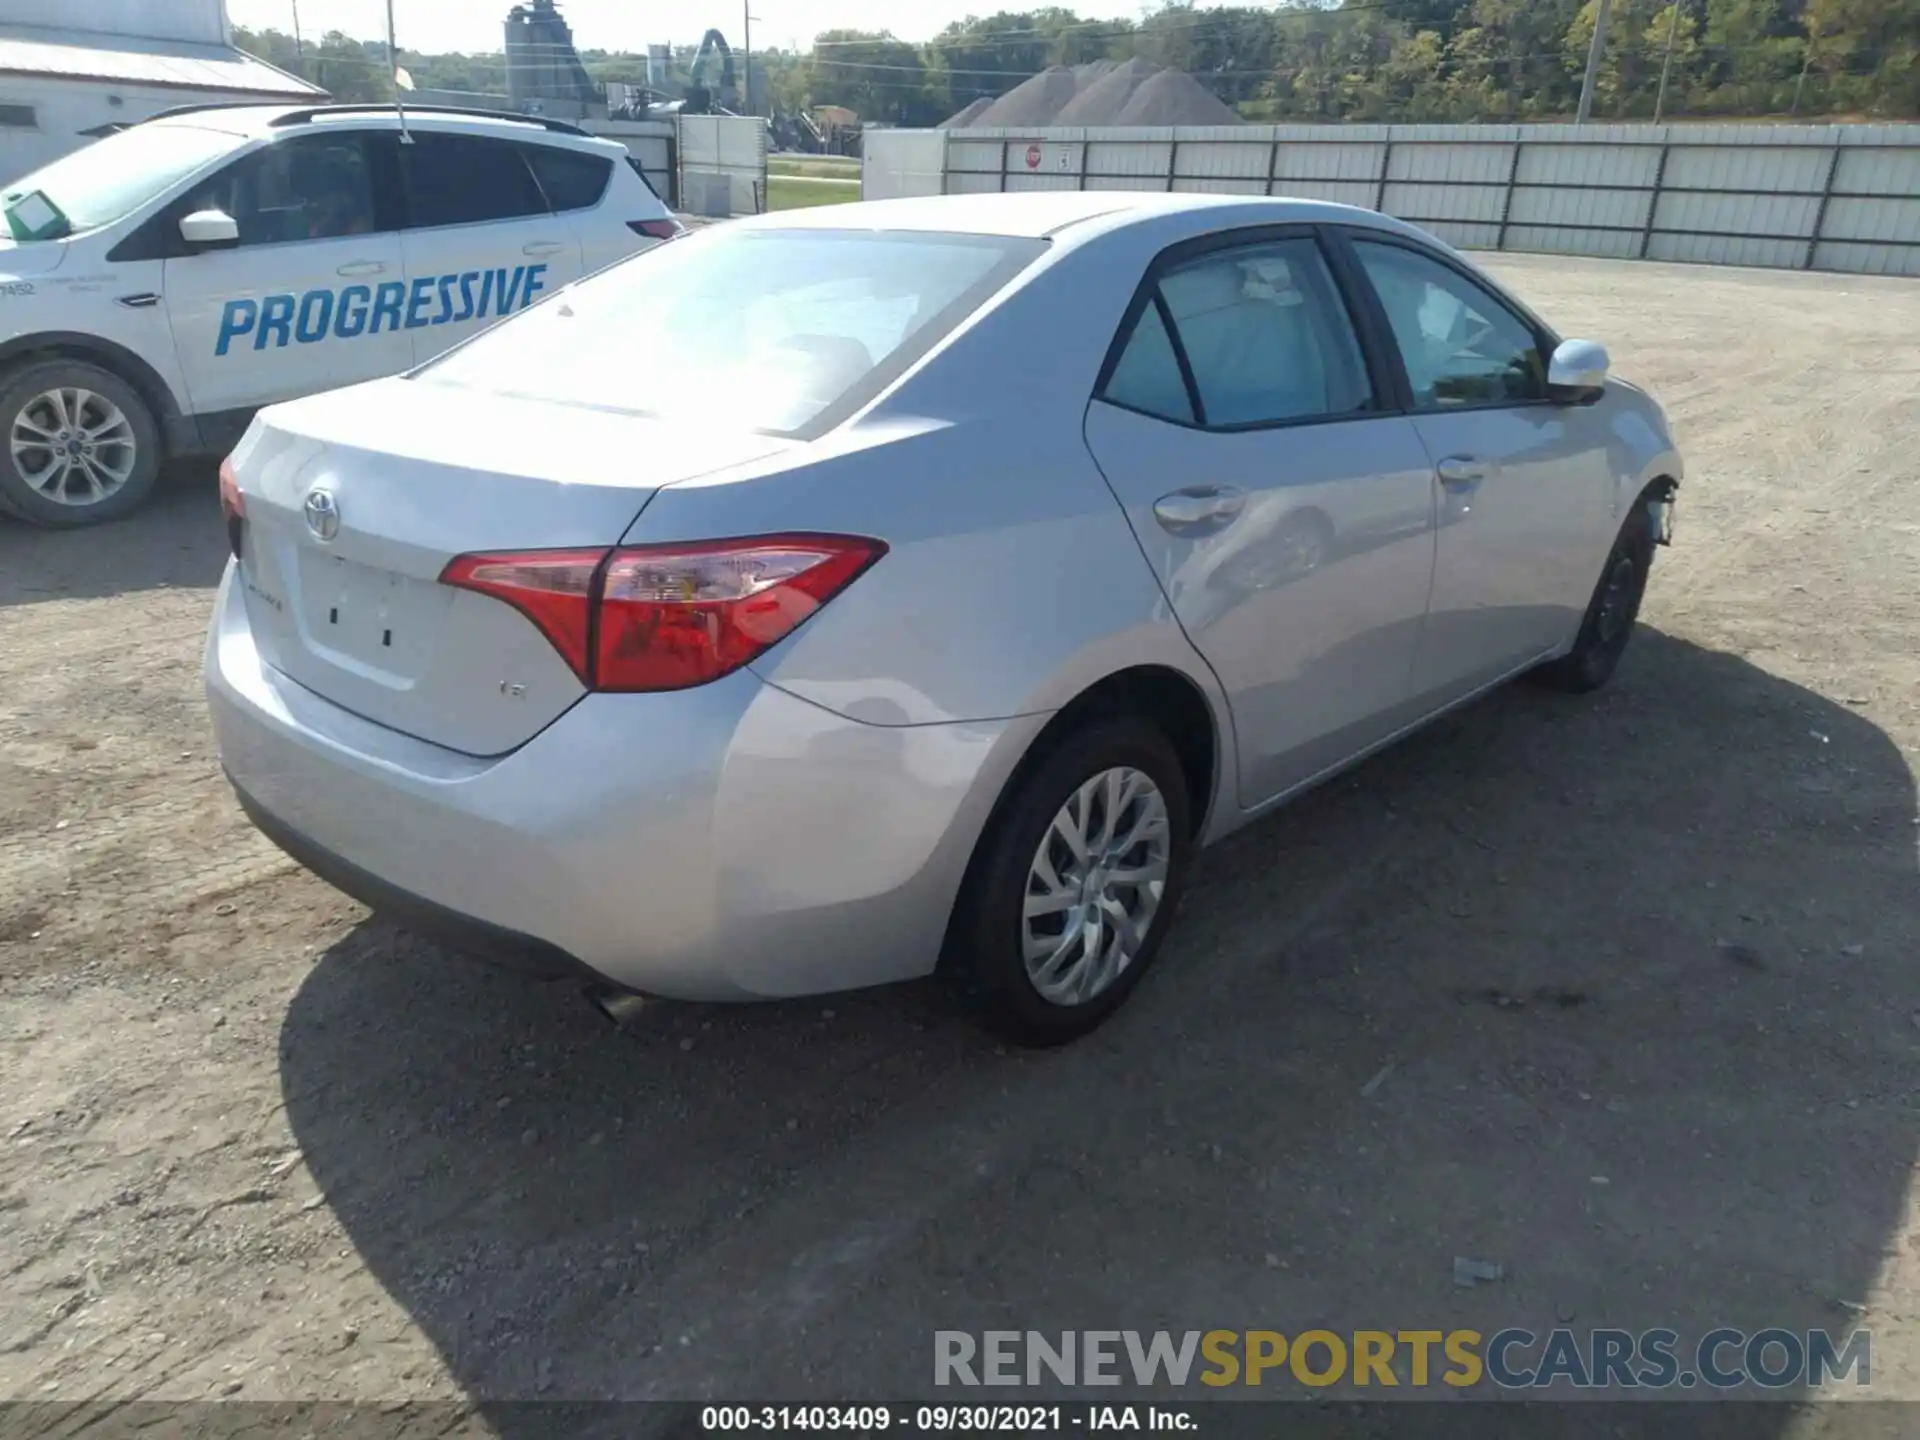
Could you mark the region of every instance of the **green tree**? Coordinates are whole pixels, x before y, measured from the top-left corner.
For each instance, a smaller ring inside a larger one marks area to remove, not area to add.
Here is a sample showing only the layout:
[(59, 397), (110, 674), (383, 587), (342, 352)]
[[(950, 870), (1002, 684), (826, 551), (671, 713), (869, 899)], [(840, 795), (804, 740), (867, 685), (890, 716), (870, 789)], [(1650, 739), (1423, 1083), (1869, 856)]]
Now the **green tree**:
[(297, 47), (293, 37), (274, 29), (254, 32), (235, 26), (232, 33), (235, 46), (326, 89), (335, 100), (347, 103), (379, 102), (393, 99), (394, 87), (385, 45), (362, 43), (338, 31), (328, 31), (316, 42), (309, 40)]
[(1808, 32), (1809, 63), (1820, 70), (1836, 101), (1877, 115), (1904, 116), (1920, 115), (1920, 0), (1807, 0), (1803, 21)]
[[(933, 125), (976, 99), (996, 97), (1048, 66), (1140, 56), (1187, 71), (1248, 118), (1326, 120), (1519, 120), (1566, 117), (1574, 111), (1594, 24), (1596, 0), (1286, 0), (1275, 6), (1208, 6), (1177, 0), (1139, 19), (1090, 20), (1060, 5), (994, 13), (951, 23), (924, 46), (907, 43), (885, 31), (829, 30), (805, 53), (762, 52), (753, 59), (776, 111), (837, 103), (871, 120), (908, 125)], [(1859, 113), (1888, 118), (1920, 117), (1920, 0), (1615, 0), (1598, 86), (1600, 115), (1645, 116), (1652, 112), (1670, 28), (1674, 41), (1667, 113), (1750, 115)], [(283, 32), (235, 30), (240, 46), (351, 101), (391, 99), (391, 66), (384, 44), (330, 32), (299, 47)], [(401, 55), (419, 87), (499, 93), (505, 89), (501, 54)], [(644, 56), (589, 50), (582, 61), (598, 81), (644, 82)], [(683, 87), (695, 47), (675, 47), (671, 81)]]
[(936, 124), (938, 101), (928, 92), (926, 63), (920, 49), (884, 31), (831, 30), (818, 36), (807, 69), (807, 91), (811, 105), (835, 104), (856, 112), (861, 118), (902, 125)]
[[(1615, 0), (1596, 83), (1595, 112), (1619, 118), (1652, 114), (1670, 25), (1674, 25), (1674, 73), (1683, 79), (1697, 50), (1693, 20), (1673, 4), (1663, 4), (1658, 0)], [(1587, 0), (1569, 26), (1565, 39), (1565, 60), (1570, 76), (1583, 76), (1593, 39), (1598, 0)]]

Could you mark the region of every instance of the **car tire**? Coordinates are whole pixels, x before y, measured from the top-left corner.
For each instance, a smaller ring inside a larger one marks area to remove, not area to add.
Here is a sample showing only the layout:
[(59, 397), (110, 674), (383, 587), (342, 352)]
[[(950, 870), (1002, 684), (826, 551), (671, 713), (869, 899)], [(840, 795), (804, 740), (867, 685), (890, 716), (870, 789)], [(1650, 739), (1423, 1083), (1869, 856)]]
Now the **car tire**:
[[(1014, 784), (982, 839), (951, 925), (943, 968), (962, 996), (994, 1030), (1021, 1046), (1055, 1046), (1090, 1032), (1124, 1003), (1153, 960), (1177, 907), (1192, 846), (1190, 797), (1182, 763), (1161, 730), (1141, 718), (1117, 717), (1093, 722), (1053, 746)], [(1069, 837), (1077, 825), (1091, 855), (1075, 861)], [(1029, 898), (1059, 904), (1030, 917)]]
[(1635, 505), (1608, 555), (1571, 652), (1535, 672), (1543, 683), (1567, 693), (1588, 693), (1601, 687), (1611, 676), (1632, 635), (1652, 565), (1655, 543), (1652, 522), (1644, 504)]
[[(150, 407), (135, 388), (111, 372), (87, 361), (57, 358), (26, 363), (0, 377), (0, 508), (19, 519), (48, 528), (75, 528), (119, 519), (146, 501), (160, 472), (161, 436)], [(85, 448), (68, 458), (62, 447), (77, 442)]]

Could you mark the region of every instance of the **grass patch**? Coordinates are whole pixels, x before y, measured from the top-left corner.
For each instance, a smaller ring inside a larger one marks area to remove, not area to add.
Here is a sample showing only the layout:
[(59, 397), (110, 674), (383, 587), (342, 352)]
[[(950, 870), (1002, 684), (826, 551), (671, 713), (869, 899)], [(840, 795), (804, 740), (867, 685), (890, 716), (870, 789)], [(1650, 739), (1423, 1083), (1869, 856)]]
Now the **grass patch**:
[(770, 174), (768, 180), (768, 207), (771, 211), (854, 202), (861, 198), (860, 181), (790, 175)]
[(851, 157), (799, 155), (773, 155), (768, 158), (769, 174), (827, 178), (858, 179), (862, 162)]

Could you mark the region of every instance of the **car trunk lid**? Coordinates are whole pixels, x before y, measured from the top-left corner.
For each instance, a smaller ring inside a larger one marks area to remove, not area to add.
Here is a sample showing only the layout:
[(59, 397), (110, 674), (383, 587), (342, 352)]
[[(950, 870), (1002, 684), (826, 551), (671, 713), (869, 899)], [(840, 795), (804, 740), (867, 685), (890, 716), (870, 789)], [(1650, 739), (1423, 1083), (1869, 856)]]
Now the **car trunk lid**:
[(531, 738), (585, 693), (581, 680), (526, 615), (497, 599), (439, 583), (448, 562), (460, 554), (613, 547), (659, 486), (764, 456), (789, 443), (753, 434), (715, 435), (657, 420), (396, 379), (310, 398), (264, 411), (232, 458), (245, 504), (242, 579), (251, 628), (266, 662), (299, 684), (374, 722), (472, 755), (502, 754)]

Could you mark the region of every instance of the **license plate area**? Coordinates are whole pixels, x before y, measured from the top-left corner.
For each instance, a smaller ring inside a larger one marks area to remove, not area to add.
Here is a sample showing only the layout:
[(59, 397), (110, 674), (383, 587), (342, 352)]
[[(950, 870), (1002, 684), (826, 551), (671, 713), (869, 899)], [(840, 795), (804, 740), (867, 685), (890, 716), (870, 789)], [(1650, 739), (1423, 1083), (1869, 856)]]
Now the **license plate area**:
[(414, 678), (422, 673), (450, 597), (445, 588), (388, 570), (375, 569), (338, 556), (301, 556), (304, 625), (314, 647), (338, 663), (391, 678)]

